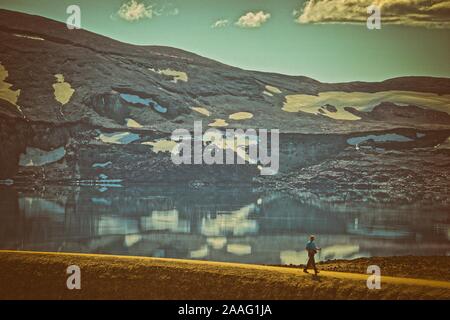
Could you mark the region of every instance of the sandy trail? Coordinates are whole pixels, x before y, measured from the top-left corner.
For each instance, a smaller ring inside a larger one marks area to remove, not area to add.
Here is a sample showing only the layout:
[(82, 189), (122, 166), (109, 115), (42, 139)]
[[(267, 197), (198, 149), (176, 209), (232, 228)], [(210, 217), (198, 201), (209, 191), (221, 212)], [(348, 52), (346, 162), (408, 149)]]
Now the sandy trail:
[[(343, 272), (321, 271), (318, 277), (303, 273), (301, 269), (281, 267), (205, 261), (158, 258), (88, 254), (39, 252), (14, 251), (0, 250), (0, 298), (41, 299), (419, 299), (450, 299), (450, 282), (424, 279), (381, 276), (381, 290), (369, 290), (365, 284), (369, 275)], [(68, 290), (66, 286), (67, 275), (66, 268), (73, 263), (81, 268), (82, 290)]]

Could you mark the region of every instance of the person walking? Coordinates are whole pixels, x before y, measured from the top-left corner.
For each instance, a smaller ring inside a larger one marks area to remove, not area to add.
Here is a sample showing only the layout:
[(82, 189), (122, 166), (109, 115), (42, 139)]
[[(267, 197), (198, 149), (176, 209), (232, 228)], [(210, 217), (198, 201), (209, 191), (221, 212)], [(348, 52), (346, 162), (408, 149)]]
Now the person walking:
[(307, 264), (303, 270), (303, 272), (308, 273), (309, 273), (307, 269), (311, 267), (313, 268), (316, 275), (319, 273), (316, 266), (315, 261), (315, 257), (314, 257), (317, 252), (318, 251), (322, 249), (318, 247), (317, 247), (314, 241), (315, 240), (315, 236), (311, 234), (310, 239), (307, 243), (305, 248), (308, 253), (308, 259)]

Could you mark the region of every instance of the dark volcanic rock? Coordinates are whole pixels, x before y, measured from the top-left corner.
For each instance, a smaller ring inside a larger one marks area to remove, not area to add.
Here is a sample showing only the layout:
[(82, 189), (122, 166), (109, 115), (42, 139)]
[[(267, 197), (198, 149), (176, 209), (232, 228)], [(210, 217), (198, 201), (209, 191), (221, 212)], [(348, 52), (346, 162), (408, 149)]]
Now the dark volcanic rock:
[(127, 105), (120, 97), (118, 93), (106, 93), (90, 96), (88, 99), (87, 104), (93, 108), (99, 115), (115, 120), (118, 124), (125, 125), (125, 119), (129, 117), (130, 111)]
[(368, 120), (397, 122), (400, 123), (410, 123), (414, 121), (431, 124), (443, 124), (447, 125), (450, 124), (450, 115), (446, 112), (419, 107), (411, 105), (401, 106), (388, 102), (383, 102), (372, 109), (371, 111), (367, 112), (358, 111), (353, 108), (346, 108), (354, 114)]
[(348, 204), (365, 203), (395, 205), (417, 203), (424, 205), (450, 207), (449, 189), (450, 173), (450, 150), (419, 149), (404, 151), (393, 151), (357, 150), (349, 148), (333, 158), (295, 172), (278, 176), (274, 179), (267, 179), (263, 182), (280, 191), (286, 191), (298, 195), (306, 192), (316, 194), (324, 201)]
[(333, 112), (337, 112), (337, 110), (335, 106), (328, 104), (324, 105), (324, 107), (328, 110), (326, 111)]
[(20, 113), (16, 111), (16, 107), (4, 100), (0, 100), (0, 139), (1, 143), (0, 152), (0, 179), (4, 179), (13, 177), (17, 173), (20, 154), (25, 151), (31, 130), (28, 122), (24, 119)]

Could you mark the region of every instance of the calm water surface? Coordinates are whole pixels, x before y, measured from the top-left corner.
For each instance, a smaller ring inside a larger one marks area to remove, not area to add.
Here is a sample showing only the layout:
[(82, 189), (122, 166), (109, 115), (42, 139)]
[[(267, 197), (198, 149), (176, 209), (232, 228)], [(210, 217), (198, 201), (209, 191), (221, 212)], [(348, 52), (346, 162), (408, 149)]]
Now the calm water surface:
[(191, 188), (141, 187), (116, 188), (80, 187), (49, 187), (41, 191), (19, 191), (11, 187), (0, 187), (0, 248), (6, 249), (77, 252), (129, 255), (269, 264), (297, 264), (306, 262), (304, 246), (309, 234), (317, 234), (317, 244), (323, 248), (318, 258), (322, 260), (343, 258), (348, 259), (366, 256), (412, 255), (450, 255), (450, 219), (447, 211), (429, 208), (407, 207), (393, 209), (353, 208), (348, 206), (327, 204), (316, 195), (300, 198), (278, 193), (260, 193), (248, 188), (209, 188), (197, 190)]

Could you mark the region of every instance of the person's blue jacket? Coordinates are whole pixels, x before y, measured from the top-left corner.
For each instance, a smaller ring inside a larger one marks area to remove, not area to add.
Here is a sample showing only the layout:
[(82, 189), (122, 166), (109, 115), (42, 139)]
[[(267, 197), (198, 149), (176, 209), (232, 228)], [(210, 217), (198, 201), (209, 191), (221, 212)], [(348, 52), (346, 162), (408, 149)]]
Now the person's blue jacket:
[(315, 243), (313, 242), (315, 241), (308, 241), (308, 243), (306, 245), (306, 249), (308, 252), (313, 251), (317, 251), (318, 248), (317, 247)]

